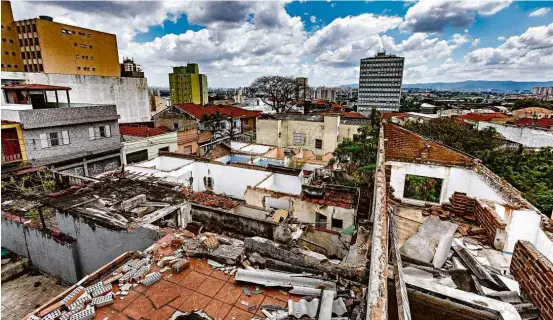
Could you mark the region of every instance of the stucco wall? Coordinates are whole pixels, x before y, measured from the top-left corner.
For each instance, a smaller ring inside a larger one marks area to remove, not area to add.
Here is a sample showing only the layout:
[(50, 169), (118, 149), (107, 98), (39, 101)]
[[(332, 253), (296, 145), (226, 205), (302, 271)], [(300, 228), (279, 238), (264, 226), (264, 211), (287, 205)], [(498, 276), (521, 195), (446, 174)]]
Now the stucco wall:
[(505, 125), (486, 122), (479, 122), (478, 125), (479, 130), (490, 127), (495, 129), (508, 140), (519, 143), (526, 147), (532, 148), (553, 147), (553, 131), (551, 131), (526, 127), (518, 127), (510, 125)]
[[(70, 87), (69, 95), (72, 103), (103, 104), (115, 104), (117, 108), (117, 112), (121, 117), (119, 121), (122, 123), (150, 121), (150, 114), (147, 78), (141, 78), (114, 77), (56, 74), (11, 72), (2, 72), (2, 81), (12, 79), (21, 79), (28, 83), (35, 83), (51, 85), (66, 86)], [(63, 92), (59, 92), (58, 97), (60, 102), (67, 102), (66, 96)], [(55, 101), (55, 97), (53, 92), (48, 94), (48, 101)]]
[(21, 223), (1, 217), (1, 227), (2, 231), (1, 235), (3, 247), (21, 256), (27, 257), (35, 267), (47, 273), (59, 278), (66, 283), (74, 283), (78, 281), (79, 277), (76, 270), (76, 266), (79, 262), (75, 260), (76, 254), (76, 243), (69, 243), (63, 242), (37, 229), (27, 227)]
[(353, 135), (357, 133), (360, 126), (356, 125), (352, 125), (340, 124), (339, 129), (338, 142), (342, 142), (343, 140), (347, 138), (351, 140), (353, 139)]
[(262, 144), (272, 145), (282, 147), (286, 147), (279, 144), (279, 139), (278, 134), (281, 121), (277, 120), (266, 120), (257, 118), (256, 129), (256, 142)]
[(75, 218), (73, 215), (57, 212), (57, 218), (59, 225), (59, 229), (63, 232), (77, 239), (76, 246), (78, 259), (80, 263), (80, 277), (93, 272), (126, 251), (137, 250), (144, 250), (162, 237), (156, 228), (147, 228), (143, 226), (136, 227), (130, 231), (113, 228), (108, 228), (99, 224), (79, 218)]
[(177, 132), (172, 132), (160, 135), (152, 137), (144, 138), (137, 138), (136, 140), (123, 142), (122, 155), (123, 153), (123, 161), (126, 166), (127, 162), (126, 157), (127, 154), (144, 150), (148, 150), (148, 159), (151, 159), (157, 157), (159, 153), (159, 149), (169, 147), (169, 152), (178, 152), (177, 137)]
[(391, 173), (390, 184), (393, 189), (394, 197), (413, 203), (421, 204), (421, 201), (403, 198), (405, 180), (405, 176), (409, 174), (443, 179), (440, 203), (448, 202), (455, 191), (465, 193), (471, 197), (501, 202), (508, 202), (502, 196), (479, 177), (477, 173), (469, 169), (453, 167), (392, 161), (388, 161), (387, 164), (391, 165)]

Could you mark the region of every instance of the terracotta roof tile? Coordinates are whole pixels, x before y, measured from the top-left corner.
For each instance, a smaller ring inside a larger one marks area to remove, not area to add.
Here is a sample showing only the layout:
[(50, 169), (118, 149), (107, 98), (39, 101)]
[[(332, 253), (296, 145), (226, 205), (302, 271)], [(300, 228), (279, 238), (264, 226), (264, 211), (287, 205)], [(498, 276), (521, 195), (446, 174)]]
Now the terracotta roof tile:
[(139, 126), (130, 126), (120, 125), (120, 135), (124, 135), (140, 137), (150, 137), (159, 135), (171, 132), (169, 128), (165, 126), (162, 126), (154, 128)]
[(521, 127), (534, 126), (548, 129), (552, 127), (553, 127), (553, 118), (531, 119), (533, 118), (520, 118), (522, 119), (518, 119), (515, 123), (516, 125)]
[(210, 105), (206, 106), (189, 103), (185, 104), (178, 104), (174, 106), (184, 111), (192, 116), (197, 119), (202, 119), (204, 115), (214, 115), (218, 112), (224, 116), (232, 116), (234, 119), (239, 118), (249, 118), (256, 117), (263, 112), (259, 111), (255, 111), (247, 110), (233, 106), (214, 105)]
[(462, 114), (459, 118), (464, 120), (475, 121), (483, 121), (502, 120), (507, 120), (510, 118), (506, 115), (501, 113), (485, 113), (481, 114), (475, 113), (471, 113), (463, 115)]

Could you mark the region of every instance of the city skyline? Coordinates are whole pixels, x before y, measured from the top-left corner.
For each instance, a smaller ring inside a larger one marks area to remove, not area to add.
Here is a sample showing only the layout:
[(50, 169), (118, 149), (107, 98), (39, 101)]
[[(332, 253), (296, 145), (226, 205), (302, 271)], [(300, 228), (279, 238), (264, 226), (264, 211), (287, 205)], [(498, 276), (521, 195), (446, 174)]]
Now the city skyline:
[(168, 86), (167, 75), (173, 66), (184, 65), (188, 62), (197, 62), (211, 80), (210, 85), (214, 87), (248, 86), (254, 78), (264, 74), (276, 74), (308, 77), (312, 86), (325, 85), (332, 86), (359, 82), (359, 60), (371, 56), (381, 49), (405, 57), (404, 83), (444, 81), (485, 80), (547, 81), (553, 78), (553, 15), (551, 2), (514, 2), (502, 0), (473, 3), (425, 0), (418, 2), (235, 2), (222, 5), (217, 2), (184, 3), (144, 2), (139, 4), (128, 2), (12, 2), (15, 20), (32, 18), (49, 14), (55, 21), (117, 34), (119, 55), (132, 57), (143, 67), (150, 86)]

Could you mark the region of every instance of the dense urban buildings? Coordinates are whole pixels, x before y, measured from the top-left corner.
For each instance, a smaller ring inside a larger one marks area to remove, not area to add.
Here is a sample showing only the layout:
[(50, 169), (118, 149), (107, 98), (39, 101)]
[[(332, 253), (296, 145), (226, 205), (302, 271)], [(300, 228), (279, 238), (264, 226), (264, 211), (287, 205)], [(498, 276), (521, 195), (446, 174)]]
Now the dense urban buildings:
[(403, 76), (404, 58), (380, 52), (374, 57), (361, 59), (360, 70), (358, 104), (358, 111), (364, 114), (369, 114), (371, 109), (375, 109), (386, 112), (395, 111), (399, 111), (401, 95), (401, 88)]
[(206, 75), (200, 74), (198, 64), (190, 63), (185, 66), (173, 67), (173, 73), (169, 73), (169, 79), (171, 102), (172, 104), (185, 103), (191, 103), (203, 105), (208, 104), (208, 83)]
[(340, 88), (322, 87), (318, 87), (315, 91), (314, 98), (316, 99), (320, 99), (327, 100), (330, 102), (336, 102), (337, 96), (340, 91)]

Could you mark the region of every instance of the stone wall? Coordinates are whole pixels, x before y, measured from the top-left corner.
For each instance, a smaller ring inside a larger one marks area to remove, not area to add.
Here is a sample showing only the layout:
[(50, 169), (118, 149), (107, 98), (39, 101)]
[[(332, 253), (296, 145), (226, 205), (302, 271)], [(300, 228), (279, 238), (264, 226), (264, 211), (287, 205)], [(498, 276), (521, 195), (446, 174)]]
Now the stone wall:
[(542, 254), (528, 241), (518, 241), (515, 246), (510, 269), (511, 273), (518, 282), (521, 288), (537, 307), (540, 309), (542, 318), (548, 320), (553, 319), (553, 263)]
[(32, 227), (21, 222), (11, 220), (2, 216), (1, 221), (1, 239), (3, 247), (21, 256), (27, 257), (33, 265), (42, 271), (59, 278), (65, 283), (75, 283), (80, 278), (76, 269), (76, 265), (78, 264), (76, 252), (77, 247), (74, 239), (63, 234), (56, 236), (37, 228)]

